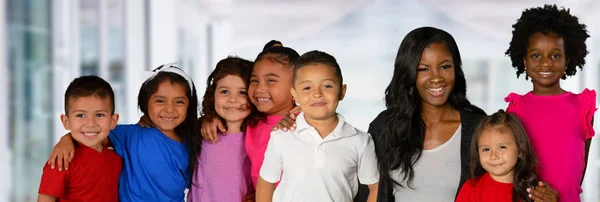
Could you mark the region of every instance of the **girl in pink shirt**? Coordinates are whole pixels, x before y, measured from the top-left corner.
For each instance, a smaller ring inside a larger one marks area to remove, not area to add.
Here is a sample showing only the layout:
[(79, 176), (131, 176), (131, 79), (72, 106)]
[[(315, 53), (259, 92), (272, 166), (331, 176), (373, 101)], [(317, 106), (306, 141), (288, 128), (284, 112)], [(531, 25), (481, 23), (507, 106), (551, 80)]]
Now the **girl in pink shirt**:
[(531, 141), (534, 151), (539, 159), (538, 173), (540, 178), (546, 180), (558, 193), (558, 201), (580, 202), (581, 185), (585, 171), (591, 138), (595, 135), (592, 126), (593, 116), (596, 109), (596, 91), (585, 89), (581, 94), (575, 94), (562, 89), (560, 85), (560, 80), (576, 74), (577, 68), (582, 69), (585, 63), (585, 57), (588, 53), (585, 42), (589, 36), (584, 24), (579, 23), (578, 18), (570, 14), (569, 9), (559, 8), (555, 5), (546, 5), (525, 10), (522, 15), (513, 26), (513, 36), (506, 54), (511, 57), (512, 65), (517, 71), (517, 77), (524, 73), (527, 80), (531, 78), (534, 90), (523, 95), (512, 93), (504, 100), (510, 103), (506, 111), (515, 114), (520, 118)]

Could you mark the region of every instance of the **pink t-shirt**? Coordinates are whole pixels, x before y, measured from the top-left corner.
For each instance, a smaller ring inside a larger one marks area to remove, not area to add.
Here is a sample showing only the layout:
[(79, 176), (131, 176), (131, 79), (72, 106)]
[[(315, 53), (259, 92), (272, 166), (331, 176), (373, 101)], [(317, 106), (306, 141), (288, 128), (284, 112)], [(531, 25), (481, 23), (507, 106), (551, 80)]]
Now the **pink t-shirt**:
[(260, 121), (256, 127), (252, 127), (248, 126), (246, 130), (246, 150), (251, 163), (251, 177), (255, 188), (259, 178), (259, 173), (264, 159), (264, 155), (269, 141), (271, 132), (273, 127), (284, 117), (282, 116), (267, 116), (266, 121)]
[(504, 100), (509, 103), (507, 112), (516, 114), (520, 118), (525, 129), (529, 136), (533, 149), (539, 160), (538, 174), (541, 180), (548, 182), (550, 186), (558, 191), (558, 201), (580, 202), (579, 195), (582, 191), (580, 185), (586, 164), (585, 159), (585, 141), (594, 136), (595, 132), (592, 126), (592, 119), (596, 110), (596, 93), (592, 90), (585, 89), (581, 94), (574, 94), (570, 92), (553, 96), (539, 96), (530, 92), (524, 95), (512, 93)]

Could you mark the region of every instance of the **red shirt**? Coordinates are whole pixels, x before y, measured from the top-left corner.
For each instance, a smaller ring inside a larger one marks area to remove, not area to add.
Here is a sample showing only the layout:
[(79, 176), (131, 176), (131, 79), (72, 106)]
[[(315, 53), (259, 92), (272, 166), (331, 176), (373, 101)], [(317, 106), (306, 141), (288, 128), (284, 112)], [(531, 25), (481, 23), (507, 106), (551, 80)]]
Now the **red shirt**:
[(69, 164), (69, 170), (58, 171), (58, 169), (51, 169), (47, 163), (44, 167), (43, 172), (38, 193), (58, 197), (60, 201), (87, 201), (118, 202), (118, 183), (120, 174), (122, 167), (122, 160), (115, 152), (105, 147), (101, 153), (84, 145), (75, 144), (75, 157)]
[(488, 172), (486, 173), (480, 177), (479, 180), (471, 179), (464, 183), (457, 197), (456, 202), (512, 202), (513, 188), (513, 183), (504, 183), (498, 182), (492, 179)]

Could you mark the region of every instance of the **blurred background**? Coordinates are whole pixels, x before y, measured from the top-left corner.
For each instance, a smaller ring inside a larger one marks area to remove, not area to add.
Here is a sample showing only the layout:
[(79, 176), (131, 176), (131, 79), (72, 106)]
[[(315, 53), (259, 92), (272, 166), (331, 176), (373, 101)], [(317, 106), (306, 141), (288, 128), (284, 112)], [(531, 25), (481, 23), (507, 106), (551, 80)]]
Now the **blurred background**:
[[(600, 23), (592, 19), (600, 19), (600, 0), (507, 0), (501, 1), (481, 0), (207, 0), (0, 0), (0, 201), (35, 201), (43, 165), (52, 147), (65, 132), (58, 117), (63, 111), (63, 97), (66, 87), (73, 78), (83, 75), (99, 75), (110, 82), (116, 93), (116, 110), (121, 116), (120, 123), (136, 123), (140, 115), (136, 105), (137, 94), (142, 81), (143, 72), (166, 63), (175, 62), (193, 77), (199, 93), (203, 93), (208, 75), (219, 60), (233, 54), (253, 61), (268, 40), (277, 39), (301, 53), (316, 49), (330, 53), (336, 57), (342, 68), (344, 79), (348, 85), (347, 96), (338, 109), (352, 125), (366, 131), (370, 122), (384, 107), (384, 90), (391, 78), (396, 51), (402, 39), (410, 30), (422, 26), (433, 26), (446, 30), (456, 38), (464, 61), (463, 68), (468, 80), (468, 97), (475, 104), (491, 113), (507, 106), (503, 99), (509, 92), (525, 93), (531, 89), (531, 84), (523, 79), (517, 79), (509, 58), (504, 55), (511, 37), (511, 26), (525, 8), (551, 3), (567, 7), (587, 25), (591, 36), (587, 42), (590, 53), (583, 71), (563, 82), (563, 87), (577, 93), (586, 88), (599, 89), (600, 43)], [(586, 202), (599, 202), (600, 144), (597, 136), (593, 141), (581, 197)]]

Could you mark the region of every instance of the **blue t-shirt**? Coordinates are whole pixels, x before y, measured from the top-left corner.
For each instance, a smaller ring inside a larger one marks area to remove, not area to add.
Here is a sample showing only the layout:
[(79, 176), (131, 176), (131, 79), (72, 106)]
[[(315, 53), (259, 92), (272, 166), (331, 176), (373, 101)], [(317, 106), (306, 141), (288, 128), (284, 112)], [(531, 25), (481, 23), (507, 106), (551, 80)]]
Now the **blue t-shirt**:
[(121, 202), (138, 201), (184, 201), (184, 192), (189, 182), (189, 176), (185, 173), (189, 162), (187, 149), (184, 144), (171, 139), (155, 128), (144, 128), (137, 125), (119, 125), (111, 131), (109, 138), (117, 154), (121, 156), (124, 162), (123, 167), (119, 181), (119, 198)]

